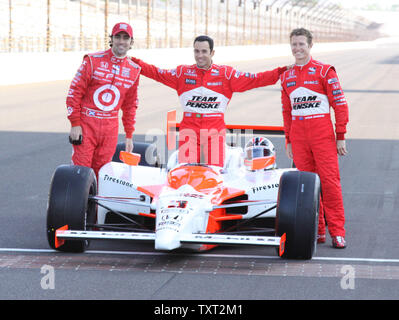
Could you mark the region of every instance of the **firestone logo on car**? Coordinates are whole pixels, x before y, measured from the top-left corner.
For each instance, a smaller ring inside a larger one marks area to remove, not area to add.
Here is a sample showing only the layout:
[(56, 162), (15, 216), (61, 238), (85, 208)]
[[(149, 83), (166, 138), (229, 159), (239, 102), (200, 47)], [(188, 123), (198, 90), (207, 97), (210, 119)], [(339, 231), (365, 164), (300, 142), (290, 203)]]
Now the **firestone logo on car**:
[(119, 184), (125, 186), (130, 187), (128, 188), (133, 188), (134, 186), (133, 184), (127, 181), (110, 176), (109, 177), (106, 173), (104, 177), (104, 181), (108, 181)]
[(262, 191), (266, 191), (267, 190), (277, 188), (279, 187), (279, 184), (277, 183), (273, 184), (266, 185), (254, 187), (251, 188), (253, 192), (254, 193)]

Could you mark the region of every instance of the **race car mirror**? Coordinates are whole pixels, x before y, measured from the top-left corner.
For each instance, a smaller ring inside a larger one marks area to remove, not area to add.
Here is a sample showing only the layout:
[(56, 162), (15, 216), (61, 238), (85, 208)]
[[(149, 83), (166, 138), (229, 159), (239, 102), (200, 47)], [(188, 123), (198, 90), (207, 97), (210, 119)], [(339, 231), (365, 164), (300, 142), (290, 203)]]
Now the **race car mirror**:
[(140, 161), (141, 157), (141, 155), (136, 153), (132, 153), (124, 151), (120, 151), (120, 160), (124, 163), (128, 165), (135, 166), (137, 166)]

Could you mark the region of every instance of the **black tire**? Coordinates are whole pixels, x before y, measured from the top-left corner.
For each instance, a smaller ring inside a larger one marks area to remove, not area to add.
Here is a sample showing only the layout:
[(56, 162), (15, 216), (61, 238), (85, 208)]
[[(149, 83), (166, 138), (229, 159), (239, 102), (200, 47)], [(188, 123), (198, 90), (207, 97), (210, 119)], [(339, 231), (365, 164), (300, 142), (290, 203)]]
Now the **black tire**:
[(97, 195), (97, 183), (95, 173), (91, 168), (79, 166), (67, 165), (60, 165), (55, 171), (51, 182), (49, 194), (47, 214), (47, 236), (50, 247), (65, 252), (83, 252), (88, 245), (88, 240), (66, 240), (62, 246), (55, 248), (55, 231), (66, 224), (70, 230), (90, 230), (85, 226), (89, 223), (94, 224), (97, 219), (97, 206), (95, 202), (88, 200), (89, 195)]
[[(140, 142), (134, 142), (133, 153), (137, 153), (141, 155), (141, 159), (140, 160), (139, 165), (144, 166), (159, 167), (160, 163), (157, 152), (155, 144), (152, 144)], [(121, 142), (117, 144), (115, 152), (112, 159), (113, 162), (122, 162), (119, 157), (120, 152), (125, 150), (125, 142)]]
[(320, 194), (320, 180), (317, 174), (308, 172), (292, 171), (287, 171), (281, 176), (277, 202), (276, 219), (276, 235), (281, 236), (286, 232), (286, 240), (284, 253), (281, 257), (291, 259), (311, 259), (316, 249), (317, 232)]

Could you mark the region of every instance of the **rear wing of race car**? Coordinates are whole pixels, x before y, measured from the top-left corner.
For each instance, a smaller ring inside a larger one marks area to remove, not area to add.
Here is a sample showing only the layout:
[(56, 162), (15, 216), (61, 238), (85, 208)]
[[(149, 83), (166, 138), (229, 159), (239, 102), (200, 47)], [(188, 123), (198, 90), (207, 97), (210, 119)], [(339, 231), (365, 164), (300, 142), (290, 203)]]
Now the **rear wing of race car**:
[[(232, 130), (232, 133), (244, 133), (250, 131), (254, 134), (280, 135), (284, 136), (284, 127), (280, 126), (271, 126), (249, 125), (245, 125), (227, 124), (225, 129)], [(181, 124), (177, 122), (176, 114), (176, 110), (172, 110), (167, 113), (167, 134), (166, 141), (168, 150), (172, 150), (176, 149), (176, 134), (179, 130)]]

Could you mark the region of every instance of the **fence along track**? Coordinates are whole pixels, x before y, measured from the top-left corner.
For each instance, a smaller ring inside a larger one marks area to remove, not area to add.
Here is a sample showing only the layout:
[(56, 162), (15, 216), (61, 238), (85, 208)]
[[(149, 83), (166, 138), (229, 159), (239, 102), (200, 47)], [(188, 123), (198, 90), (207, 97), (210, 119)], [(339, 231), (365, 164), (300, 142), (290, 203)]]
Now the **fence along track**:
[(130, 22), (134, 28), (135, 48), (189, 47), (196, 35), (207, 34), (214, 38), (217, 45), (259, 45), (281, 43), (286, 43), (290, 30), (296, 27), (305, 27), (313, 31), (316, 42), (331, 41), (343, 41), (370, 40), (378, 37), (378, 31), (369, 28), (371, 22), (355, 16), (350, 12), (327, 0), (146, 0), (0, 0), (0, 52), (30, 52), (91, 51), (102, 50), (108, 46), (108, 35), (114, 23), (122, 21)]

